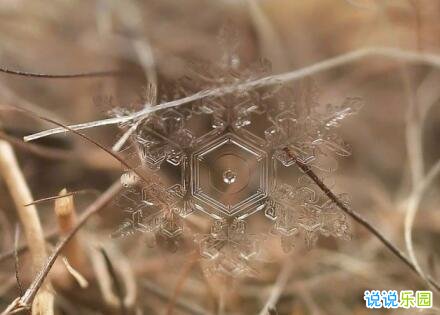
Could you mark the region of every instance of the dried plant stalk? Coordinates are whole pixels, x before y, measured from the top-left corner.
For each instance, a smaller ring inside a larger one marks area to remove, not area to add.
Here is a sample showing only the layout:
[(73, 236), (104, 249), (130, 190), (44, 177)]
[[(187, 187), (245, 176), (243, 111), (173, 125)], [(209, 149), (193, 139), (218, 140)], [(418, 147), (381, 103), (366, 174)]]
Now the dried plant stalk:
[[(35, 205), (27, 206), (25, 205), (33, 202), (33, 198), (17, 160), (11, 145), (4, 141), (0, 140), (0, 172), (6, 183), (16, 206), (18, 214), (23, 226), (25, 235), (30, 251), (32, 259), (32, 270), (35, 272), (42, 268), (45, 262), (47, 255), (44, 236), (40, 220)], [(47, 282), (42, 287), (34, 302), (32, 314), (53, 314), (53, 307), (54, 297), (50, 290), (50, 286)]]
[[(438, 292), (440, 292), (440, 285), (430, 276), (426, 277), (408, 257), (379, 231), (375, 226), (370, 223), (362, 216), (360, 214), (344, 205), (342, 201), (333, 193), (313, 171), (309, 166), (296, 159), (296, 165), (308, 176), (312, 179), (315, 183), (325, 194), (333, 202), (343, 211), (356, 221), (367, 229), (371, 233), (388, 249), (408, 267), (418, 275), (422, 280), (426, 281), (427, 285), (433, 287)], [(290, 157), (295, 158), (295, 157), (288, 148), (283, 149)]]
[(60, 79), (83, 78), (103, 77), (110, 76), (118, 76), (124, 74), (124, 72), (119, 70), (111, 70), (95, 71), (79, 73), (61, 74), (53, 74), (39, 73), (23, 71), (18, 70), (14, 70), (4, 67), (0, 67), (0, 72), (12, 75), (28, 77), (36, 78), (55, 79)]
[(238, 91), (244, 91), (259, 87), (273, 85), (296, 80), (322, 72), (342, 65), (361, 60), (367, 57), (379, 57), (398, 60), (409, 63), (422, 64), (428, 64), (435, 67), (440, 67), (440, 56), (435, 54), (421, 53), (388, 47), (366, 47), (357, 50), (351, 51), (341, 55), (318, 62), (309, 66), (285, 73), (265, 77), (258, 79), (227, 86), (201, 91), (192, 95), (168, 102), (162, 103), (152, 108), (147, 107), (139, 111), (126, 116), (115, 117), (96, 121), (67, 126), (63, 126), (43, 131), (30, 135), (24, 137), (24, 141), (30, 141), (56, 134), (62, 133), (74, 130), (81, 130), (127, 122), (133, 120), (143, 119), (153, 112), (178, 106), (209, 97), (218, 97)]
[[(73, 195), (67, 195), (67, 190), (63, 189), (59, 194), (59, 196), (65, 196), (55, 200), (55, 206), (54, 210), (57, 217), (59, 232), (60, 236), (67, 236), (70, 232), (76, 225), (77, 219), (76, 213), (74, 205)], [(79, 272), (83, 274), (86, 261), (86, 257), (83, 249), (81, 245), (80, 235), (76, 234), (66, 245), (62, 253), (67, 259), (70, 265)]]
[(119, 309), (121, 312), (126, 312), (134, 308), (136, 303), (137, 293), (136, 278), (130, 265), (126, 257), (117, 252), (112, 246), (106, 246), (106, 247), (96, 244), (96, 248), (91, 248), (89, 252), (94, 273), (100, 291), (105, 303), (112, 309), (115, 310)]
[[(64, 264), (60, 264), (59, 273), (56, 273), (52, 280), (54, 284), (64, 287), (70, 287), (74, 284), (74, 280), (83, 288), (88, 286), (88, 282), (83, 275), (87, 273), (87, 258), (82, 243), (80, 234), (76, 234), (66, 245), (66, 246), (62, 252)], [(74, 204), (73, 194), (68, 194), (65, 188), (59, 193), (57, 200), (56, 198), (54, 210), (57, 219), (59, 234), (62, 237), (67, 236), (77, 223), (77, 217)]]

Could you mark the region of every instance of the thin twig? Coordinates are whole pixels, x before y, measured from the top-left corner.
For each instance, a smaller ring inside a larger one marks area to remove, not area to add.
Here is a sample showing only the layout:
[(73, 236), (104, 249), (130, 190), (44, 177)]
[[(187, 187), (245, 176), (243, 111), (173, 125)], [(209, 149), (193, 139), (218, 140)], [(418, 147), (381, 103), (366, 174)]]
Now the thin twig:
[[(97, 121), (89, 122), (73, 125), (69, 125), (70, 128), (74, 130), (81, 130), (93, 128), (102, 126), (113, 125), (125, 122), (132, 120), (132, 118), (124, 116), (125, 117), (115, 117)], [(69, 131), (69, 129), (61, 127), (56, 128), (44, 131), (24, 137), (23, 140), (26, 142), (34, 140), (45, 137), (50, 135), (57, 134)]]
[[(8, 142), (15, 148), (21, 151), (24, 151), (40, 157), (52, 160), (78, 160), (82, 163), (89, 167), (100, 169), (106, 169), (108, 168), (113, 169), (116, 167), (110, 163), (97, 163), (96, 153), (99, 151), (93, 151), (89, 154), (86, 155), (77, 153), (72, 150), (54, 148), (39, 144), (33, 143), (27, 143), (22, 140), (4, 133), (0, 130), (0, 139), (6, 140)], [(59, 119), (56, 121), (60, 121)]]
[(79, 190), (70, 192), (65, 194), (66, 195), (60, 195), (48, 197), (43, 198), (35, 200), (34, 202), (24, 205), (25, 206), (29, 206), (35, 204), (36, 204), (47, 201), (56, 200), (62, 198), (76, 195), (92, 193), (90, 194), (96, 194), (96, 195), (100, 193), (99, 190), (93, 189), (82, 189), (84, 190)]
[[(13, 258), (15, 254), (15, 249), (13, 248), (1, 254), (0, 255), (0, 263), (6, 260)], [(51, 240), (57, 237), (58, 235), (58, 230), (53, 230), (44, 236), (45, 240)], [(29, 248), (28, 244), (22, 244), (17, 247), (17, 254), (21, 254), (29, 249)]]
[(10, 69), (0, 65), (0, 72), (11, 75), (21, 76), (34, 78), (57, 79), (63, 79), (86, 78), (100, 77), (113, 76), (118, 76), (124, 74), (124, 72), (120, 70), (109, 70), (103, 71), (85, 72), (81, 73), (63, 74), (58, 74), (60, 75), (55, 74), (37, 73)]
[(47, 130), (24, 137), (24, 141), (30, 141), (55, 134), (73, 130), (79, 130), (92, 128), (100, 126), (111, 125), (141, 119), (153, 112), (178, 106), (205, 98), (210, 97), (218, 97), (238, 91), (244, 91), (260, 87), (278, 84), (296, 80), (324, 71), (369, 57), (380, 57), (412, 63), (417, 63), (428, 64), (440, 68), (440, 55), (434, 54), (402, 50), (397, 48), (387, 47), (366, 47), (324, 60), (303, 68), (286, 73), (269, 76), (254, 80), (232, 85), (201, 91), (195, 94), (176, 100), (160, 104), (151, 108), (147, 107), (130, 115), (83, 123), (69, 126), (70, 129), (62, 127)]
[(69, 160), (74, 159), (79, 157), (76, 154), (68, 150), (51, 148), (41, 145), (33, 143), (27, 143), (22, 140), (15, 137), (7, 134), (1, 131), (0, 132), (0, 139), (6, 140), (8, 142), (16, 148), (44, 158), (47, 158), (53, 160)]
[(20, 298), (18, 297), (13, 301), (12, 301), (0, 315), (7, 315), (12, 313), (18, 307)]
[(19, 261), (18, 252), (17, 247), (18, 249), (18, 243), (20, 235), (20, 228), (18, 224), (17, 223), (15, 228), (14, 243), (14, 261), (15, 275), (19, 291), (20, 295), (21, 296), (22, 296), (24, 292), (21, 280), (19, 273)]
[[(383, 245), (387, 248), (398, 258), (403, 262), (423, 280), (425, 280), (424, 276), (420, 274), (415, 266), (405, 254), (393, 244), (378, 230), (358, 213), (355, 211), (349, 208), (333, 193), (313, 171), (309, 166), (296, 159), (295, 155), (287, 148), (284, 148), (284, 152), (291, 158), (296, 160), (296, 165), (308, 176), (312, 179), (315, 183), (325, 194), (328, 197), (343, 211), (346, 213), (352, 218), (363, 226), (370, 232), (379, 239)], [(440, 293), (440, 285), (434, 280), (430, 277), (427, 278), (428, 284), (433, 286)]]

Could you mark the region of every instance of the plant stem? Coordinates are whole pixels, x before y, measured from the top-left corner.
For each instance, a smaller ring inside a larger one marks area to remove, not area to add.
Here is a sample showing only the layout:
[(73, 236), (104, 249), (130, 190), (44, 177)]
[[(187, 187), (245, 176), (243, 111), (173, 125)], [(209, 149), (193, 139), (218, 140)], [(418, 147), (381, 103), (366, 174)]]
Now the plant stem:
[[(370, 232), (387, 248), (398, 258), (422, 279), (425, 280), (424, 276), (419, 272), (415, 266), (405, 254), (390, 241), (376, 228), (358, 213), (355, 211), (349, 208), (333, 193), (313, 171), (309, 166), (296, 159), (295, 155), (287, 148), (284, 148), (284, 152), (291, 158), (296, 160), (296, 165), (308, 176), (312, 179), (315, 183), (325, 194), (331, 200), (343, 211), (356, 221), (363, 226)], [(440, 285), (428, 275), (427, 281), (429, 285), (435, 288), (440, 293)]]

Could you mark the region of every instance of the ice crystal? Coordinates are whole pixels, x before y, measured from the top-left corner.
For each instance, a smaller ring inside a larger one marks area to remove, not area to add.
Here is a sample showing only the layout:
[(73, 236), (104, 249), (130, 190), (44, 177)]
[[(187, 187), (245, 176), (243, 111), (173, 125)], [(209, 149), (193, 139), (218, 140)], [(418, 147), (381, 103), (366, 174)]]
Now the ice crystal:
[(248, 234), (246, 230), (246, 222), (236, 218), (231, 221), (225, 219), (215, 220), (209, 234), (199, 235), (196, 240), (199, 245), (201, 256), (207, 260), (207, 264), (206, 271), (210, 273), (222, 272), (227, 275), (236, 276), (245, 271), (249, 272), (251, 269), (248, 264), (249, 260), (258, 253), (258, 246), (259, 240), (258, 236)]
[[(150, 180), (146, 183), (129, 169), (122, 177), (125, 190), (120, 199), (120, 206), (127, 214), (127, 219), (113, 235), (117, 236), (141, 232), (153, 233), (158, 237), (167, 239), (175, 251), (184, 232), (184, 221), (189, 215), (204, 216), (211, 220), (212, 226), (208, 234), (199, 233), (195, 239), (209, 272), (219, 272), (234, 276), (251, 269), (248, 263), (258, 254), (261, 235), (247, 233), (247, 220), (249, 216), (264, 216), (273, 223), (272, 234), (279, 236), (284, 250), (289, 251), (300, 234), (308, 246), (313, 246), (320, 235), (348, 239), (350, 234), (346, 217), (295, 164), (297, 160), (309, 166), (326, 182), (337, 167), (335, 155), (346, 156), (350, 154), (350, 148), (335, 132), (341, 121), (358, 110), (361, 101), (357, 98), (348, 98), (339, 106), (329, 105), (323, 106), (318, 102), (314, 85), (307, 82), (295, 89), (279, 84), (275, 86), (237, 91), (218, 97), (209, 97), (181, 106), (152, 113), (140, 122), (131, 121), (121, 127), (125, 130), (131, 127), (136, 129), (131, 136), (131, 145), (125, 149), (133, 163), (134, 169)], [(266, 74), (269, 68), (267, 63), (261, 63), (251, 70), (242, 66), (236, 54), (229, 52), (219, 65), (192, 64), (193, 78), (180, 81), (174, 97), (184, 96), (188, 93), (220, 87), (253, 79)], [(341, 200), (348, 201), (345, 195), (340, 195)], [(286, 154), (286, 147), (292, 154)]]

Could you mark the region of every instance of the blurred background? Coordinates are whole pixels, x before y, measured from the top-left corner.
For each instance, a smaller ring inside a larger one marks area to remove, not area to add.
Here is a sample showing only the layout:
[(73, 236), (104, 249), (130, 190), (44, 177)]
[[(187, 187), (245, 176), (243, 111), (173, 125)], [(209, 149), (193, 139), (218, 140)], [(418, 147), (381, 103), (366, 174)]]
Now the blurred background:
[[(288, 0), (254, 1), (223, 0), (79, 1), (1, 0), (0, 5), (0, 65), (11, 69), (56, 74), (119, 69), (129, 72), (130, 76), (80, 79), (36, 79), (0, 74), (0, 136), (12, 143), (23, 172), (35, 199), (56, 196), (64, 187), (69, 191), (88, 190), (73, 197), (78, 214), (121, 175), (121, 165), (105, 152), (73, 135), (48, 137), (34, 142), (45, 149), (36, 151), (21, 142), (22, 136), (54, 127), (48, 123), (10, 109), (7, 105), (17, 105), (64, 123), (73, 124), (106, 118), (113, 106), (130, 107), (137, 105), (147, 83), (155, 83), (163, 90), (172, 89), (176, 80), (188, 74), (188, 63), (196, 60), (215, 61), (221, 57), (217, 35), (225, 23), (237, 29), (240, 54), (245, 62), (252, 63), (264, 58), (271, 61), (273, 74), (293, 71), (333, 57), (366, 47), (390, 47), (422, 58), (440, 54), (440, 2), (429, 0), (319, 0), (297, 1)], [(291, 254), (285, 255), (278, 244), (266, 244), (267, 257), (263, 259), (257, 276), (230, 281), (205, 276), (191, 251), (171, 253), (161, 248), (150, 248), (142, 238), (110, 239), (109, 235), (120, 223), (120, 209), (112, 205), (91, 218), (81, 233), (80, 246), (105, 248), (120, 276), (128, 303), (128, 314), (258, 314), (274, 293), (277, 297), (276, 308), (269, 314), (369, 314), (362, 297), (365, 289), (387, 290), (420, 289), (425, 285), (362, 227), (352, 222), (352, 241), (321, 238), (316, 248), (309, 250), (299, 243)], [(369, 54), (312, 76), (319, 89), (319, 98), (322, 103), (340, 103), (348, 96), (362, 97), (365, 103), (360, 113), (343, 122), (338, 132), (353, 148), (352, 156), (339, 160), (339, 168), (334, 178), (336, 189), (350, 194), (353, 207), (370, 221), (400, 248), (405, 248), (404, 224), (415, 198), (417, 214), (411, 227), (415, 254), (424, 270), (439, 280), (440, 224), (440, 180), (434, 175), (428, 185), (422, 185), (440, 157), (440, 74), (438, 61), (409, 62), (399, 54)], [(90, 283), (87, 289), (81, 289), (58, 261), (50, 276), (56, 295), (55, 314), (121, 314), (117, 302), (117, 290), (108, 275), (97, 275), (96, 270), (109, 268), (105, 262), (85, 253), (86, 258), (95, 261), (93, 268), (86, 264), (81, 271)], [(0, 181), (0, 253), (13, 249), (15, 224), (19, 222), (13, 201), (4, 182)], [(0, 305), (3, 310), (18, 294), (14, 270), (14, 258), (0, 260)], [(44, 230), (54, 245), (59, 227), (52, 200), (36, 205)], [(88, 129), (87, 134), (110, 148), (120, 132), (116, 126)], [(28, 254), (20, 255), (20, 275), (26, 287), (33, 277)], [(414, 311), (396, 310), (379, 310), (375, 313), (410, 314)], [(438, 303), (438, 296), (434, 295), (434, 304)]]

